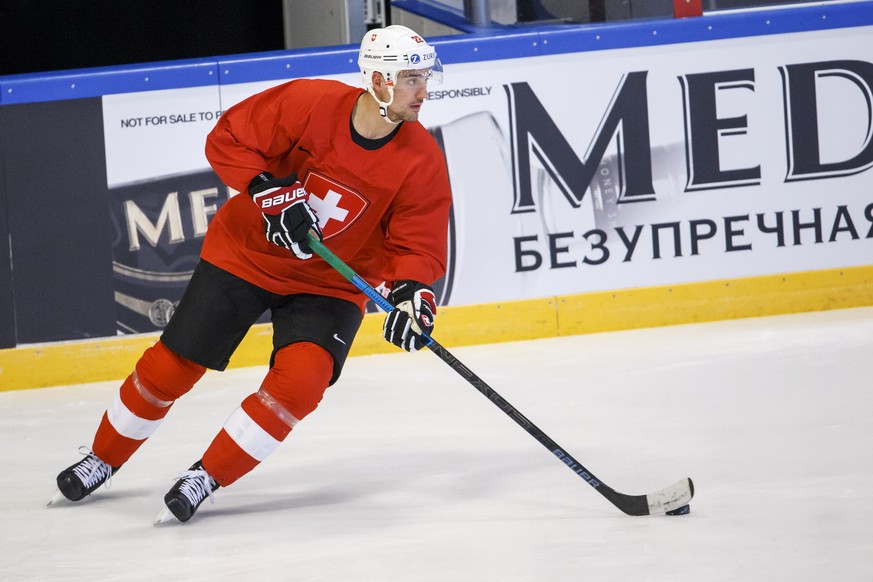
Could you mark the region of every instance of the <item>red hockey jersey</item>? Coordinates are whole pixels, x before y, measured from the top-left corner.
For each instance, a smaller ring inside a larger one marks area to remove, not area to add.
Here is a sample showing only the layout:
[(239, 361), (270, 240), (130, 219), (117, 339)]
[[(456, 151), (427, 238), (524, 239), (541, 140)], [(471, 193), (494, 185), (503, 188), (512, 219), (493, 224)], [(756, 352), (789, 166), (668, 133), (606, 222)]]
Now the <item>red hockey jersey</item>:
[(267, 171), (280, 178), (297, 172), (318, 217), (326, 245), (371, 284), (409, 279), (431, 284), (445, 273), (448, 218), (451, 196), (445, 159), (436, 141), (420, 123), (404, 122), (390, 141), (377, 149), (367, 149), (353, 141), (350, 125), (351, 111), (362, 90), (331, 80), (295, 80), (254, 95), (226, 111), (206, 140), (206, 156), (223, 183), (243, 193), (232, 198), (213, 216), (201, 251), (201, 258), (269, 291), (280, 294), (307, 293), (335, 296), (365, 306), (367, 298), (318, 256), (300, 261), (289, 251), (265, 240), (263, 216), (245, 192), (250, 181), (258, 172)]

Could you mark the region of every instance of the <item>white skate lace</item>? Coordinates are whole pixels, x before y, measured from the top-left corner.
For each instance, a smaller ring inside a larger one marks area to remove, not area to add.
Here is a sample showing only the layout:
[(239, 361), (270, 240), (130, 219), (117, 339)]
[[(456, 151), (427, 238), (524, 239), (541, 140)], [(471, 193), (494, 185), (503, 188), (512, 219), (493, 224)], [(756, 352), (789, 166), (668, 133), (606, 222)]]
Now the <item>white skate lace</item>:
[(90, 488), (104, 479), (106, 480), (106, 488), (110, 488), (111, 484), (112, 468), (100, 459), (86, 446), (80, 446), (79, 452), (87, 457), (73, 468), (73, 472), (84, 484), (85, 488)]
[(183, 471), (179, 476), (183, 481), (179, 490), (191, 503), (195, 507), (208, 495), (210, 503), (214, 504), (214, 500), (212, 483), (212, 479), (206, 471), (202, 469)]

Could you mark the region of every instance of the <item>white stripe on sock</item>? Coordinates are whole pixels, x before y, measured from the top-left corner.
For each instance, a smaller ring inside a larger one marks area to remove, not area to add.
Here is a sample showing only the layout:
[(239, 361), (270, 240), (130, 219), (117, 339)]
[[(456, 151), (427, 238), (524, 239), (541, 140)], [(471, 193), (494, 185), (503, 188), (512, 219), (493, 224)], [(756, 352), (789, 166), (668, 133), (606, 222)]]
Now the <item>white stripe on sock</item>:
[(107, 410), (107, 414), (109, 422), (118, 433), (125, 437), (135, 440), (144, 440), (151, 436), (159, 426), (163, 419), (155, 420), (149, 420), (143, 419), (137, 416), (126, 407), (122, 401), (119, 392), (116, 396), (113, 402)]
[(223, 428), (236, 443), (241, 448), (249, 455), (260, 462), (267, 458), (279, 445), (280, 441), (274, 438), (261, 427), (240, 407), (227, 420)]

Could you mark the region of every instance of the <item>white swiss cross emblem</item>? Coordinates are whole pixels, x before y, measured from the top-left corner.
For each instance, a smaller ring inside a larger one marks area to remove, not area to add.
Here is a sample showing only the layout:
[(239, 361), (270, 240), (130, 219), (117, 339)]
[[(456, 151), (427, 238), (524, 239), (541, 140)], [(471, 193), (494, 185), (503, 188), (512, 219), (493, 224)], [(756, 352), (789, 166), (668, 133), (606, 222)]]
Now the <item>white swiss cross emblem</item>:
[(369, 205), (369, 201), (359, 193), (314, 171), (307, 174), (303, 186), (309, 195), (308, 204), (315, 211), (325, 240), (344, 231), (355, 222)]

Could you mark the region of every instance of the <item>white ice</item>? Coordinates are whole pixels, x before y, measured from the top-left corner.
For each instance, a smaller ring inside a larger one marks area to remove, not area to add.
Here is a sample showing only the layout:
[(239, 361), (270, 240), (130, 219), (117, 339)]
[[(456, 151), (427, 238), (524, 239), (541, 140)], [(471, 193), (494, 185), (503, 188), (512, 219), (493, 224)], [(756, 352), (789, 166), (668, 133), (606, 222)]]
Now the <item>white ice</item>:
[(166, 422), (110, 483), (82, 502), (48, 506), (57, 473), (80, 458), (76, 448), (90, 443), (100, 417), (118, 389), (114, 382), (0, 393), (0, 581), (208, 580), (557, 582), (562, 581), (870, 581), (873, 575), (873, 307), (452, 349), (454, 354), (603, 481), (621, 492), (644, 495), (689, 475), (697, 487), (689, 516), (630, 518), (621, 513), (440, 360), (429, 353), (353, 357), (317, 411), (298, 426), (286, 442), (257, 469), (204, 504), (191, 522), (151, 525), (176, 474), (195, 461), (242, 398), (258, 388), (264, 367), (209, 373), (191, 393), (177, 403)]

